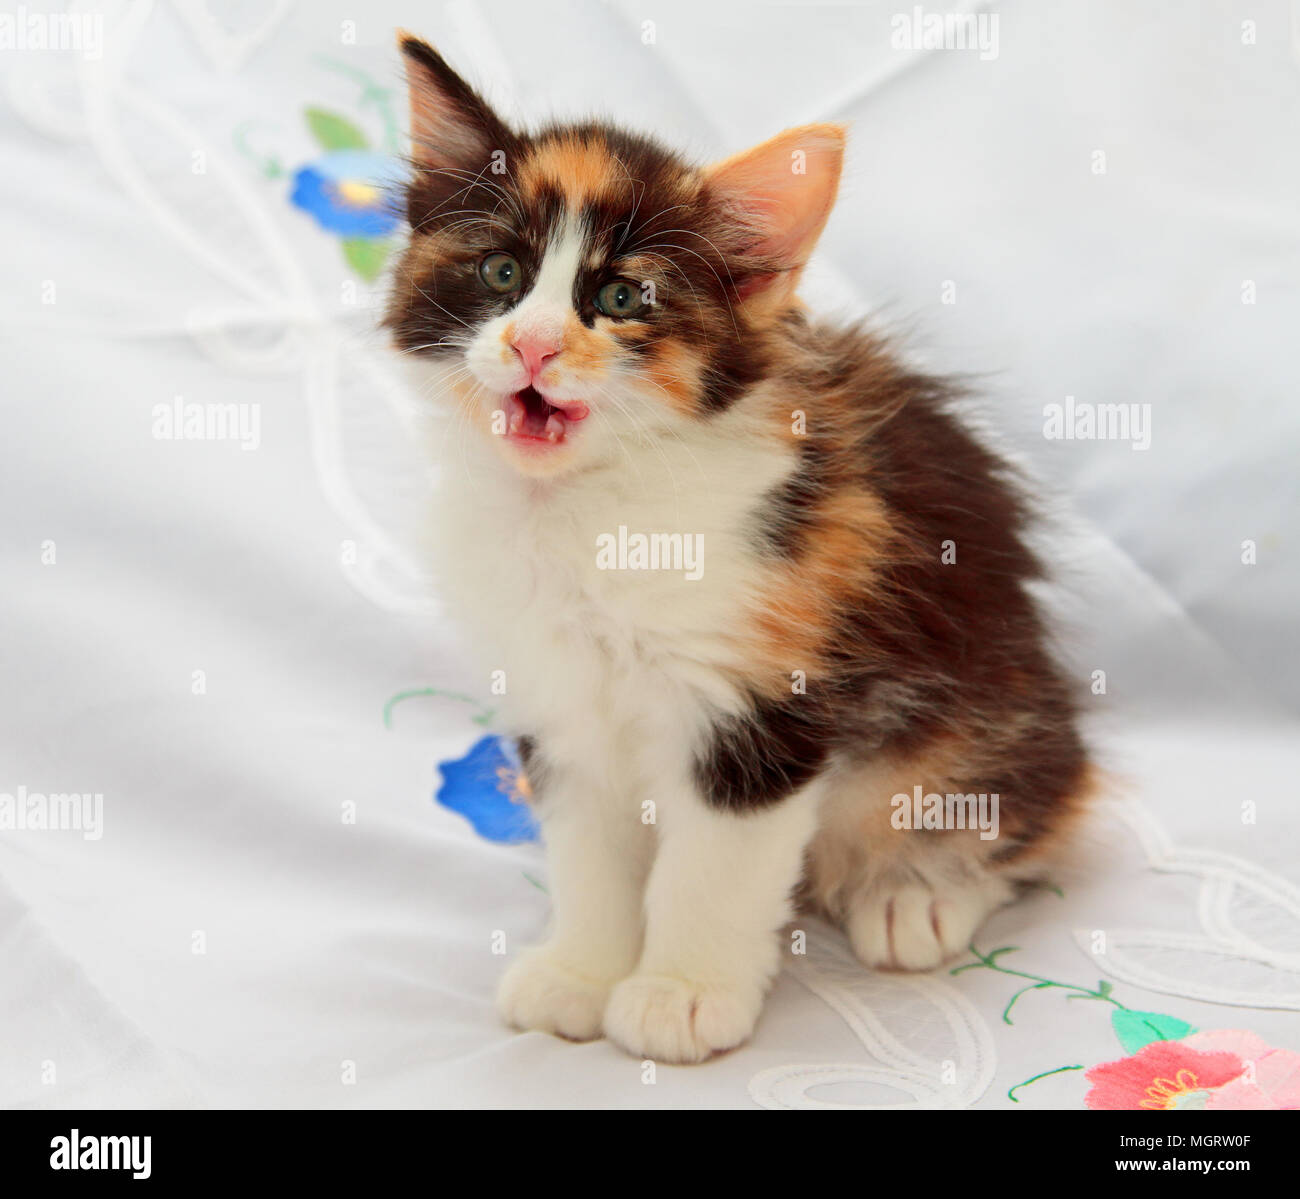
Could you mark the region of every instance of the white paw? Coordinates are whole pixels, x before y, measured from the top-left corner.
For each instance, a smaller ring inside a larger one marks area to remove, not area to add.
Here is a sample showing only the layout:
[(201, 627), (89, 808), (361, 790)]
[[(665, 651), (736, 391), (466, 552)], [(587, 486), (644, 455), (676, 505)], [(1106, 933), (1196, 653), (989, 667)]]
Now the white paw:
[(499, 985), (497, 993), (497, 1010), (507, 1023), (519, 1029), (544, 1031), (577, 1041), (591, 1040), (601, 1036), (602, 1017), (612, 984), (583, 976), (556, 959), (546, 946), (527, 950), (508, 968)]
[(918, 971), (931, 969), (964, 950), (988, 914), (1012, 897), (1012, 887), (1003, 880), (994, 878), (975, 884), (932, 889), (922, 884), (909, 884), (873, 892), (858, 899), (850, 909), (844, 926), (856, 955), (866, 966)]
[(614, 988), (604, 1015), (605, 1035), (634, 1056), (669, 1063), (701, 1062), (716, 1052), (732, 1048), (748, 1038), (760, 1013), (763, 995), (760, 989), (734, 991), (669, 976), (642, 974), (625, 979)]

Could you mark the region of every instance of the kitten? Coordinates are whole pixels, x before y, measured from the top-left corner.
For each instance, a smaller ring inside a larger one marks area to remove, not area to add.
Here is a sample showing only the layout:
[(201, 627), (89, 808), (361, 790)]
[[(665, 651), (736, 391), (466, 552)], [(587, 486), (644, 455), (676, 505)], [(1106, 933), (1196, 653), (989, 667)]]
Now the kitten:
[[(513, 962), (500, 985), (498, 1008), (509, 1023), (581, 1040), (605, 1035), (638, 1057), (691, 1063), (748, 1038), (782, 956), (780, 932), (798, 902), (839, 922), (866, 966), (925, 970), (965, 948), (984, 917), (1039, 871), (1082, 805), (1088, 771), (1067, 683), (1046, 649), (1044, 628), (1025, 586), (1041, 572), (1024, 539), (1026, 508), (1005, 466), (951, 415), (951, 388), (906, 367), (867, 331), (828, 325), (805, 312), (794, 291), (836, 197), (845, 130), (825, 123), (791, 130), (719, 164), (700, 169), (651, 140), (601, 123), (554, 124), (532, 134), (510, 127), (426, 43), (401, 35), (411, 98), (414, 171), (406, 200), (412, 236), (396, 271), (386, 326), (451, 411), (441, 516), (447, 609), (491, 670), (505, 671), (504, 712), (518, 743), (546, 840), (553, 911), (550, 939)], [(931, 826), (929, 812), (955, 823), (976, 796), (995, 796), (997, 830)]]

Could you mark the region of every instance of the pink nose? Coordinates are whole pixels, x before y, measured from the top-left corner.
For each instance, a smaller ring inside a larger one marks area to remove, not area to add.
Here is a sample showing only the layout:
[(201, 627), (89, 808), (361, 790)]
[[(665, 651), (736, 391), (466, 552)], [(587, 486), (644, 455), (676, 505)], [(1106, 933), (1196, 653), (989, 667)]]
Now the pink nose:
[(531, 379), (535, 379), (548, 361), (558, 353), (559, 347), (553, 340), (543, 336), (532, 336), (524, 334), (514, 339), (512, 343), (513, 347), (520, 357)]

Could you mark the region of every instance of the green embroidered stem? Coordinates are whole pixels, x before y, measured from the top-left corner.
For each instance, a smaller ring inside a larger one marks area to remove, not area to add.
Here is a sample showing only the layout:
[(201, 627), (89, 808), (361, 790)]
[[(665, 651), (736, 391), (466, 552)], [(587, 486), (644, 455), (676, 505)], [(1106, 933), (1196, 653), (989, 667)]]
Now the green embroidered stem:
[(1009, 1099), (1013, 1102), (1019, 1102), (1015, 1095), (1016, 1091), (1046, 1077), (1064, 1072), (1084, 1069), (1083, 1065), (1073, 1065), (1059, 1068), (1036, 1075), (1010, 1088), (1007, 1093)]
[(399, 692), (386, 702), (383, 712), (384, 725), (388, 728), (392, 728), (392, 711), (395, 706), (407, 699), (422, 696), (441, 697), (472, 705), (480, 709), (479, 713), (470, 719), (475, 723), (484, 726), (489, 724), (495, 711), (487, 708), (471, 696), (441, 690), (434, 688), (421, 688)]
[(1063, 983), (1036, 975), (1004, 967), (997, 963), (998, 956), (1019, 950), (1016, 946), (1002, 947), (991, 951), (986, 955), (981, 953), (972, 942), (968, 948), (978, 961), (951, 969), (950, 974), (955, 975), (969, 969), (986, 968), (1008, 975), (1029, 980), (1031, 985), (1023, 988), (1014, 994), (1004, 1010), (1002, 1017), (1004, 1022), (1011, 1026), (1010, 1012), (1017, 1000), (1028, 991), (1056, 988), (1072, 992), (1067, 998), (1074, 999), (1079, 998), (1105, 1001), (1122, 1010), (1130, 1010), (1124, 1005), (1112, 997), (1112, 985), (1102, 979), (1094, 991), (1078, 985)]
[(1050, 983), (1036, 983), (1023, 988), (1015, 993), (1004, 1009), (1002, 1016), (1003, 1021), (1009, 1025), (1013, 1023), (1010, 1019), (1010, 1012), (1015, 1003), (1021, 996), (1029, 991), (1043, 989), (1051, 985)]
[(525, 879), (535, 887), (544, 893), (549, 893), (546, 887), (539, 881), (526, 872), (522, 872)]
[(254, 163), (261, 174), (269, 180), (277, 179), (285, 173), (281, 162), (273, 155), (263, 155), (254, 150), (248, 145), (247, 138), (248, 131), (256, 122), (247, 120), (234, 130), (233, 139), (237, 149), (246, 157)]

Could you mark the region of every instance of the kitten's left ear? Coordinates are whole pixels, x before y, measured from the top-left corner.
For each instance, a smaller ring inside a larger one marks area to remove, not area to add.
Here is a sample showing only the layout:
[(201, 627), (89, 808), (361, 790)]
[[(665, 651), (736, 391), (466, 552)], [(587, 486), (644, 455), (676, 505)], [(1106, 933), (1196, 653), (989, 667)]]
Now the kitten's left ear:
[(741, 298), (764, 304), (779, 304), (789, 300), (833, 206), (841, 173), (846, 128), (836, 124), (816, 124), (790, 129), (757, 146), (705, 170), (705, 179), (712, 195), (742, 228), (745, 243), (742, 253), (753, 260), (754, 271), (738, 284)]
[(485, 100), (427, 43), (401, 30), (397, 38), (403, 54), (410, 97), (412, 155), (417, 165), (433, 170), (453, 169), (478, 174), (492, 162), (494, 152), (512, 150), (516, 137)]

